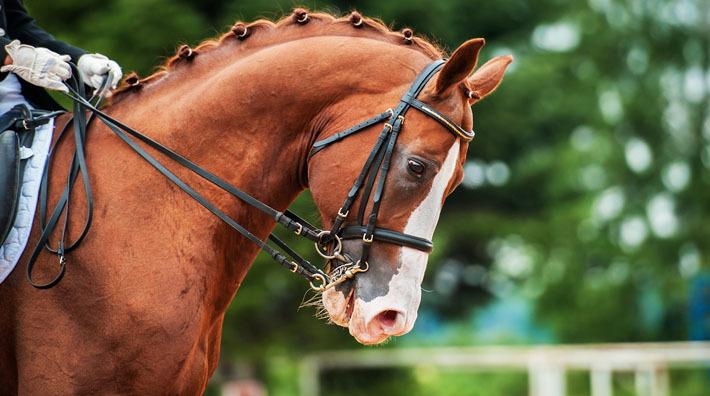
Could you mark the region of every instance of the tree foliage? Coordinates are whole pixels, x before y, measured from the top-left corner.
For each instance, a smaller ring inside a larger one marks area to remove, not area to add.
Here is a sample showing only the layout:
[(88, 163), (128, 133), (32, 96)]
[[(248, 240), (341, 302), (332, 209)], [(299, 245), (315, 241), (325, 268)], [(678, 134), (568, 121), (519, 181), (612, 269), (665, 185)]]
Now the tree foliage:
[[(470, 149), (465, 182), (447, 202), (435, 239), (437, 247), (430, 261), (423, 302), (424, 321), (414, 330), (442, 342), (482, 342), (476, 335), (476, 314), (497, 301), (520, 297), (531, 307), (534, 326), (548, 330), (556, 342), (594, 342), (686, 339), (692, 319), (688, 317), (690, 285), (706, 277), (710, 250), (710, 223), (706, 220), (710, 207), (710, 6), (703, 0), (590, 0), (582, 3), (553, 0), (514, 0), (487, 2), (467, 0), (427, 1), (310, 1), (305, 6), (340, 14), (355, 8), (396, 28), (409, 27), (451, 49), (470, 37), (485, 37), (488, 42), (482, 58), (512, 52), (517, 59), (496, 95), (474, 107), (477, 136)], [(26, 1), (40, 24), (61, 38), (94, 51), (108, 53), (127, 69), (147, 73), (181, 43), (193, 43), (220, 33), (237, 20), (275, 19), (292, 10), (292, 1), (80, 0)], [(313, 319), (308, 309), (297, 311), (305, 286), (260, 257), (231, 307), (224, 328), (224, 358), (264, 363), (265, 356), (355, 345), (346, 332)], [(300, 210), (315, 213), (306, 197), (297, 203)], [(497, 341), (520, 341), (520, 333)]]

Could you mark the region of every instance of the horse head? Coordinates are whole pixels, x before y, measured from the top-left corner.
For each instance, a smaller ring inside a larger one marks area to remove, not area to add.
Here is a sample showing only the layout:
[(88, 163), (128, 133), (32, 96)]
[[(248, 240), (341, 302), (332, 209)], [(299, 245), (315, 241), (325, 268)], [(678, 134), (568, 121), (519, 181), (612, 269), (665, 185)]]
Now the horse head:
[[(473, 129), (472, 105), (493, 92), (500, 83), (506, 68), (512, 60), (511, 56), (495, 57), (476, 70), (479, 51), (484, 44), (484, 39), (472, 39), (459, 46), (444, 65), (423, 82), (415, 98), (422, 108), (411, 109), (399, 120), (390, 121), (385, 125), (378, 123), (346, 137), (312, 155), (308, 169), (308, 183), (327, 230), (335, 222), (342, 222), (345, 228), (362, 225), (363, 232), (354, 239), (343, 238), (342, 246), (330, 246), (340, 254), (332, 255), (327, 268), (331, 276), (343, 270), (344, 262), (358, 263), (359, 273), (350, 275), (348, 280), (323, 292), (322, 300), (332, 322), (348, 328), (351, 334), (362, 344), (375, 344), (410, 331), (414, 326), (421, 297), (421, 286), (429, 254), (426, 242), (432, 238), (444, 201), (462, 180), (469, 136), (466, 132)], [(334, 135), (344, 126), (353, 124), (353, 114), (376, 114), (389, 107), (396, 110), (415, 74), (423, 68), (420, 62), (402, 68), (408, 71), (400, 82), (391, 70), (373, 70), (392, 78), (394, 84), (385, 92), (375, 90), (370, 94), (353, 95), (352, 99), (339, 101), (331, 110), (331, 118), (350, 117), (346, 120), (332, 122), (320, 131), (320, 141)], [(388, 162), (386, 147), (375, 153), (377, 142), (394, 123), (401, 123), (395, 142), (385, 137), (385, 143), (394, 143)], [(395, 238), (378, 238), (367, 235), (366, 224), (374, 221), (377, 228), (394, 232)], [(355, 193), (353, 184), (359, 176), (364, 177), (361, 188)], [(349, 193), (355, 199), (344, 209), (342, 199)], [(363, 167), (369, 160), (376, 165), (363, 172)], [(383, 178), (381, 197), (378, 202), (378, 184)], [(433, 115), (421, 110), (433, 109)]]

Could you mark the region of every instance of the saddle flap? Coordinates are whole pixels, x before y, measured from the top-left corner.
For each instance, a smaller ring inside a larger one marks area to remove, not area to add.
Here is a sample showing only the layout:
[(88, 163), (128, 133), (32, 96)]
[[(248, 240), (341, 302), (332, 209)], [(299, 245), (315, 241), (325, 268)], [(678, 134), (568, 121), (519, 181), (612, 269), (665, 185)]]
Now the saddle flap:
[(20, 182), (20, 146), (19, 137), (17, 133), (11, 130), (6, 130), (0, 134), (0, 242), (4, 241), (13, 224), (19, 196)]

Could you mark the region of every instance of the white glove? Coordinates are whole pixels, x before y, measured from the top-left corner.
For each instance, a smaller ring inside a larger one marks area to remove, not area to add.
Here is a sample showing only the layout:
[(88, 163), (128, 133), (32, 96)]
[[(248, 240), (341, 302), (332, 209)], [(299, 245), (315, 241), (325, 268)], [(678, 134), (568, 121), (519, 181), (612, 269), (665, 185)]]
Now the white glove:
[(108, 88), (115, 88), (122, 76), (122, 72), (120, 66), (114, 61), (101, 54), (85, 54), (80, 57), (77, 63), (77, 67), (82, 78), (85, 84), (97, 89), (101, 87), (105, 75), (110, 72), (111, 81), (108, 82)]
[(4, 47), (12, 60), (12, 64), (0, 67), (1, 72), (12, 72), (32, 84), (49, 89), (58, 90), (64, 92), (68, 92), (68, 88), (61, 82), (71, 77), (71, 67), (67, 62), (71, 60), (70, 55), (60, 55), (45, 48), (39, 48), (21, 44), (18, 40), (14, 40)]

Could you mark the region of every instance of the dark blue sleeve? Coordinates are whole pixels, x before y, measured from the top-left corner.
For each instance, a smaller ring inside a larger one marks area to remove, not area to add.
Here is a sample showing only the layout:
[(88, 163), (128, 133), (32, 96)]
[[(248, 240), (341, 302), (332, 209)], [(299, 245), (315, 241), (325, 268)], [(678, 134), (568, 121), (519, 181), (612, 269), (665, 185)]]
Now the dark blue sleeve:
[(29, 15), (21, 0), (6, 0), (3, 11), (7, 24), (5, 34), (2, 38), (2, 44), (0, 47), (0, 61), (6, 57), (5, 45), (16, 38), (22, 43), (38, 47), (44, 47), (60, 54), (66, 54), (71, 56), (73, 62), (77, 62), (79, 57), (87, 52), (83, 50), (57, 40), (50, 34), (45, 31), (37, 25), (35, 20)]

